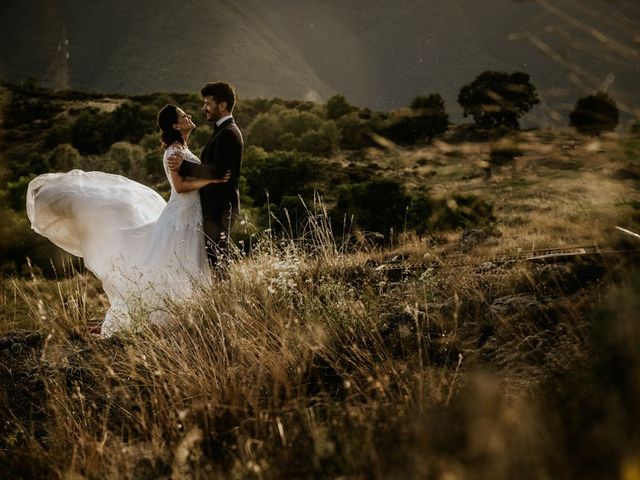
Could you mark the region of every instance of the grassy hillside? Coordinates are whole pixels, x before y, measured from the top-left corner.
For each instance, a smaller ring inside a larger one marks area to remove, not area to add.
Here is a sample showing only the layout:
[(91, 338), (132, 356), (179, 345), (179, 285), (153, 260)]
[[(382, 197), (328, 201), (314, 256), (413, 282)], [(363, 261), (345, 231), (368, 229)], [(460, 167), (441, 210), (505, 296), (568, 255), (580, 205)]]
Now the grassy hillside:
[[(571, 479), (634, 478), (640, 468), (640, 443), (635, 427), (640, 421), (638, 295), (638, 240), (614, 227), (640, 232), (638, 189), (640, 141), (632, 135), (590, 138), (567, 131), (540, 130), (475, 143), (464, 126), (453, 127), (436, 141), (404, 149), (382, 139), (358, 149), (341, 148), (315, 157), (299, 151), (280, 154), (252, 146), (246, 153), (244, 192), (261, 187), (249, 173), (272, 174), (266, 165), (293, 168), (314, 164), (332, 175), (311, 177), (326, 194), (327, 205), (308, 203), (311, 214), (297, 233), (250, 224), (245, 227), (253, 245), (249, 255), (238, 249), (227, 278), (186, 304), (178, 301), (171, 308), (173, 324), (156, 330), (139, 318), (134, 332), (103, 341), (90, 336), (87, 326), (105, 313), (106, 299), (97, 281), (76, 262), (65, 262), (53, 279), (44, 278), (34, 269), (2, 278), (0, 291), (0, 470), (6, 478), (296, 478)], [(427, 198), (431, 216), (422, 234), (402, 227), (384, 243), (379, 236), (354, 227), (352, 235), (343, 235), (325, 215), (338, 200), (337, 185), (368, 181), (373, 177), (399, 183), (416, 198)], [(93, 116), (107, 122), (129, 98), (60, 98), (46, 91), (43, 104), (32, 91), (27, 102), (4, 118), (4, 187), (25, 158), (40, 168), (66, 157), (45, 156), (47, 141), (53, 142), (53, 118), (85, 119), (81, 112), (90, 102)], [(239, 107), (238, 115), (250, 139), (258, 111), (300, 116), (299, 108), (318, 117), (296, 116), (325, 129), (323, 105), (265, 105), (258, 100)], [(124, 168), (116, 160), (126, 150), (133, 160), (156, 135), (140, 131), (141, 139), (98, 153), (73, 154), (78, 164)], [(459, 218), (473, 212), (463, 199), (476, 197), (492, 207), (493, 218), (475, 225), (447, 227), (432, 216)], [(169, 98), (195, 109), (197, 98), (164, 94), (136, 99), (150, 107)], [(162, 185), (152, 171), (139, 168), (140, 180)], [(15, 100), (17, 93), (4, 89), (5, 106)], [(39, 113), (27, 126), (18, 115)], [(258, 195), (254, 196), (254, 214), (259, 219)], [(27, 141), (35, 150), (19, 153)], [(19, 201), (19, 186), (8, 189)]]

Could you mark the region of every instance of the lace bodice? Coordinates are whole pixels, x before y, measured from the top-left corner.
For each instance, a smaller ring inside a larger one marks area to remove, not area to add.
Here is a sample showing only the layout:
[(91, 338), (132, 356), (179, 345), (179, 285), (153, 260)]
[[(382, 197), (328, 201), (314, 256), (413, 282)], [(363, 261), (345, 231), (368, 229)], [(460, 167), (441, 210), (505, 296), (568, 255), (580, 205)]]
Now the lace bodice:
[(163, 158), (163, 164), (166, 176), (171, 188), (170, 198), (166, 208), (169, 211), (166, 213), (167, 223), (178, 229), (193, 228), (202, 224), (202, 214), (199, 191), (195, 190), (188, 192), (180, 193), (176, 191), (168, 164), (168, 159), (175, 154), (180, 155), (185, 161), (189, 161), (195, 163), (201, 163), (199, 158), (195, 155), (187, 148), (183, 148), (171, 146), (165, 150)]

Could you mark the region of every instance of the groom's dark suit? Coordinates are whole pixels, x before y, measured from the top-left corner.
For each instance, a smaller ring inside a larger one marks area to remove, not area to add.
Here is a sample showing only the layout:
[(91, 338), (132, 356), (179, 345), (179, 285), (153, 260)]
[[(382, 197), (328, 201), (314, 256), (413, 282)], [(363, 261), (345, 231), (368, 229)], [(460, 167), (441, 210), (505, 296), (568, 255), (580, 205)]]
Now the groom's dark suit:
[(239, 213), (240, 206), (238, 186), (243, 149), (243, 137), (232, 117), (224, 121), (220, 126), (216, 127), (201, 155), (201, 165), (190, 162), (182, 162), (179, 172), (183, 177), (214, 178), (222, 178), (228, 170), (232, 173), (229, 181), (224, 183), (210, 184), (200, 189), (200, 194), (203, 216), (203, 223), (208, 257), (212, 264), (216, 264), (219, 256), (226, 254), (231, 226)]

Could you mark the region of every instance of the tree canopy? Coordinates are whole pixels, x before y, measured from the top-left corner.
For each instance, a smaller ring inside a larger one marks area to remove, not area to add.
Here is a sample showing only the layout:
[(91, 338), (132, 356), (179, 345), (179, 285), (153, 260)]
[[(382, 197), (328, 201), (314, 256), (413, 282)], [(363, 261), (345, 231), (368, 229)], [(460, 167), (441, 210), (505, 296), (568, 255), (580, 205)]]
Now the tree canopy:
[(529, 74), (521, 72), (507, 73), (495, 71), (485, 71), (476, 77), (472, 82), (461, 89), (458, 96), (458, 102), (463, 108), (464, 117), (472, 116), (476, 125), (481, 128), (494, 128), (503, 126), (515, 129), (519, 128), (519, 118), (529, 111), (532, 107), (540, 102), (538, 98), (535, 86), (531, 83)]
[(605, 131), (613, 131), (617, 127), (619, 119), (619, 111), (615, 102), (610, 96), (603, 92), (599, 91), (594, 94), (584, 97), (578, 100), (574, 109), (570, 115), (570, 125), (576, 128), (579, 132), (589, 134), (597, 135)]

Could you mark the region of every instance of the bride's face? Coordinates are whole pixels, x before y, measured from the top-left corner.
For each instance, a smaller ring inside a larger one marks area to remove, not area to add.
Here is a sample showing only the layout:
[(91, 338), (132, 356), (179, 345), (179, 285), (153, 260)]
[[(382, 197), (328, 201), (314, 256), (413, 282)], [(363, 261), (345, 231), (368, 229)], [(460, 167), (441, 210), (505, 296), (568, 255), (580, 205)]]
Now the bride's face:
[(181, 108), (177, 108), (178, 121), (174, 124), (174, 128), (182, 132), (185, 131), (190, 131), (195, 128), (196, 125), (193, 123), (191, 115), (187, 114)]

